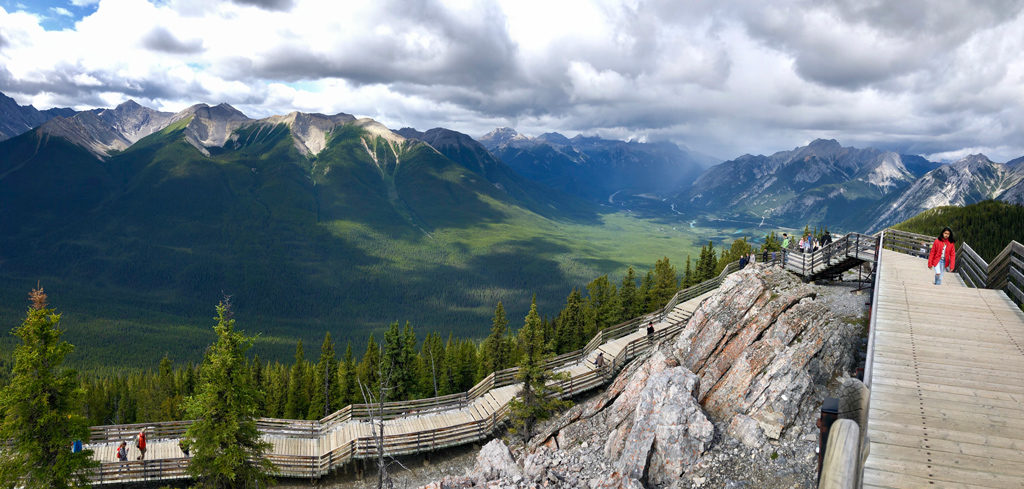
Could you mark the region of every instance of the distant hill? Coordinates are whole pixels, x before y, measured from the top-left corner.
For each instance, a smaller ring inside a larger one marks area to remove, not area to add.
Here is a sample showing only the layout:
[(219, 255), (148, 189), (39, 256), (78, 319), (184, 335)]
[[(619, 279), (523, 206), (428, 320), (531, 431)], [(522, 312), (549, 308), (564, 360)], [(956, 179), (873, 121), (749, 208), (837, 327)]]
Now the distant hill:
[(991, 261), (1012, 239), (1024, 244), (1024, 206), (991, 200), (988, 200), (964, 206), (942, 206), (927, 210), (905, 221), (892, 226), (897, 229), (936, 237), (943, 228), (948, 225), (953, 231), (958, 244), (966, 243), (986, 261)]
[(526, 137), (509, 128), (500, 128), (480, 138), (480, 143), (507, 165), (526, 178), (579, 197), (605, 204), (614, 203), (616, 197), (621, 199), (636, 195), (648, 194), (652, 196), (673, 190), (681, 185), (688, 186), (706, 166), (713, 163), (707, 157), (686, 151), (671, 143), (647, 143), (619, 141), (579, 135), (570, 139), (558, 133), (547, 133), (535, 138)]
[(495, 303), (502, 299), (512, 321), (524, 315), (535, 292), (542, 310), (557, 310), (568, 291), (605, 272), (622, 273), (627, 265), (648, 266), (664, 255), (679, 261), (693, 246), (690, 238), (647, 239), (651, 226), (622, 216), (599, 214), (597, 206), (523, 179), (465, 135), (443, 129), (399, 135), (373, 120), (350, 116), (295, 113), (253, 121), (229, 105), (196, 105), (176, 114), (149, 112), (131, 104), (114, 109), (82, 112), (0, 143), (0, 276), (0, 314), (5, 324), (14, 324), (23, 311), (25, 293), (40, 280), (65, 317), (70, 341), (87, 347), (91, 364), (153, 365), (164, 352), (197, 361), (208, 341), (211, 310), (224, 293), (232, 296), (243, 329), (263, 332), (257, 348), (272, 358), (289, 358), (297, 338), (316, 343), (327, 329), (339, 340), (352, 339), (359, 349), (371, 331), (381, 331), (389, 322), (411, 320), (419, 328), (470, 337), (486, 335)]
[(55, 117), (69, 117), (75, 114), (75, 110), (68, 108), (54, 108), (40, 111), (31, 105), (25, 106), (18, 105), (16, 101), (0, 92), (0, 141), (19, 135), (38, 126)]

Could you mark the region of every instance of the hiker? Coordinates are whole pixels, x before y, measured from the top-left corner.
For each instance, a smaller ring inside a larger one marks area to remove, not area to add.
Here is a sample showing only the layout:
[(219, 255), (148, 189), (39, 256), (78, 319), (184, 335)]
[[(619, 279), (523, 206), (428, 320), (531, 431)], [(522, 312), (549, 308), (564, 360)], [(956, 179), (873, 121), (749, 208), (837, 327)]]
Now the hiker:
[(749, 258), (747, 255), (743, 255), (739, 260), (739, 270), (743, 270), (748, 263), (749, 262)]
[(147, 448), (146, 447), (146, 428), (143, 428), (138, 434), (136, 438), (136, 445), (140, 452), (140, 454), (136, 460), (144, 460)]
[(649, 345), (653, 343), (655, 331), (654, 324), (653, 326), (653, 320), (648, 323), (646, 330), (646, 336)]
[(74, 441), (71, 448), (71, 452), (74, 453), (78, 453), (82, 451), (83, 449), (83, 445), (82, 441), (79, 439)]
[(595, 360), (595, 367), (597, 370), (601, 370), (604, 366), (605, 362), (604, 363), (603, 352), (599, 352)]
[(935, 271), (935, 285), (941, 285), (944, 271), (952, 271), (955, 267), (955, 240), (952, 231), (949, 227), (944, 227), (932, 245), (929, 255), (927, 265)]
[[(118, 461), (123, 462), (127, 462), (128, 460), (127, 445), (127, 441), (122, 441), (120, 445), (116, 451), (116, 457)], [(124, 466), (123, 463), (120, 470), (124, 470)]]
[(783, 249), (784, 250), (788, 248), (790, 243), (790, 239), (787, 233), (783, 233), (782, 247)]
[(832, 243), (832, 238), (829, 232), (829, 231), (826, 230), (823, 235), (821, 241), (821, 247), (825, 247)]

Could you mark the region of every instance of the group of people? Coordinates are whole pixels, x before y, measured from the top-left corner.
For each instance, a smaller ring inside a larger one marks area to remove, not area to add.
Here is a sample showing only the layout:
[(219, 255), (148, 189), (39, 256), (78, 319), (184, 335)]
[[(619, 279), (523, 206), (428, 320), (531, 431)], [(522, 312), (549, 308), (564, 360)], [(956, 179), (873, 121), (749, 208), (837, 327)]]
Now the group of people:
[[(831, 234), (826, 230), (823, 234), (820, 239), (809, 233), (802, 236), (796, 244), (797, 251), (805, 253), (810, 253), (823, 248), (831, 244), (833, 240)], [(787, 233), (783, 233), (782, 247), (784, 250), (789, 249), (792, 242), (791, 238)]]
[[(135, 459), (140, 461), (145, 460), (145, 456), (147, 451), (147, 432), (148, 428), (142, 428), (133, 438), (135, 447), (139, 450), (139, 454)], [(117, 459), (122, 462), (127, 462), (129, 458), (128, 451), (128, 445), (127, 441), (122, 441), (117, 449), (115, 454)], [(183, 440), (179, 442), (179, 447), (187, 458), (190, 456), (189, 447)]]
[[(142, 428), (134, 438), (135, 447), (139, 450), (139, 454), (136, 460), (144, 460), (147, 449), (147, 432), (146, 428)], [(128, 450), (127, 441), (122, 441), (116, 452), (116, 456), (118, 460), (123, 462), (128, 461)]]

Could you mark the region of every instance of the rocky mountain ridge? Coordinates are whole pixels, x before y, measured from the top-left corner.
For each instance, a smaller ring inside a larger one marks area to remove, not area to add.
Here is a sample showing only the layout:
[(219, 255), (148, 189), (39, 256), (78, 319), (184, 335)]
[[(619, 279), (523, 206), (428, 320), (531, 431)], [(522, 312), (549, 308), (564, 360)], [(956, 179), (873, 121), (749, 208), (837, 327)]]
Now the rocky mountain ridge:
[(745, 155), (713, 167), (700, 176), (690, 188), (682, 190), (675, 196), (678, 207), (699, 213), (709, 212), (749, 220), (770, 219), (783, 225), (798, 227), (810, 223), (849, 229), (873, 231), (901, 221), (935, 206), (968, 204), (987, 199), (997, 199), (1024, 205), (1024, 188), (1020, 187), (1024, 157), (1004, 164), (995, 163), (982, 155), (973, 155), (951, 164), (934, 163), (917, 156), (866, 148), (843, 147), (837, 141), (818, 139), (805, 146), (767, 156)]
[(53, 108), (40, 111), (31, 105), (21, 106), (12, 98), (0, 92), (0, 141), (14, 137), (34, 128), (55, 117), (69, 117), (76, 113), (71, 108)]
[(896, 222), (901, 222), (926, 210), (941, 206), (954, 205), (961, 206), (991, 199), (999, 200), (1014, 204), (1024, 205), (1024, 165), (1020, 165), (1021, 158), (1004, 164), (993, 162), (981, 154), (973, 154), (953, 163), (941, 166), (924, 175), (889, 203), (881, 205), (877, 216), (868, 227), (870, 233)]

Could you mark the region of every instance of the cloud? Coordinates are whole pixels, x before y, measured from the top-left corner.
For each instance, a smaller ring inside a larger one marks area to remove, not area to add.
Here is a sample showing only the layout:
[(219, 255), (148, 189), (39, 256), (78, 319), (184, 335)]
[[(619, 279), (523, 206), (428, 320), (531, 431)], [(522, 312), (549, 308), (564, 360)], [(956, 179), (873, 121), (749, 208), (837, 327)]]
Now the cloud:
[(371, 116), (391, 126), (447, 127), (478, 136), (499, 125), (516, 126), (527, 135), (552, 131), (667, 140), (727, 159), (743, 153), (771, 153), (820, 137), (838, 138), (842, 143), (936, 154), (967, 148), (989, 148), (1004, 160), (1024, 153), (1018, 136), (1024, 129), (1024, 37), (1023, 1), (948, 0), (938, 4), (924, 0), (811, 0), (688, 2), (653, 0), (468, 1), (464, 0), (353, 0), (345, 2), (345, 15), (324, 15), (337, 7), (336, 0), (74, 0), (74, 6), (96, 3), (95, 10), (62, 31), (45, 31), (37, 14), (0, 9), (0, 89), (42, 108), (56, 104), (83, 107), (133, 98), (169, 111), (199, 102), (231, 102), (253, 117), (299, 110)]
[(262, 9), (284, 11), (290, 10), (294, 4), (292, 0), (229, 0), (232, 2), (239, 5), (243, 5), (254, 6)]
[(157, 27), (143, 38), (143, 44), (146, 48), (158, 51), (177, 54), (194, 54), (203, 51), (203, 43), (201, 39), (194, 39), (187, 41), (182, 41), (178, 39), (166, 29), (162, 27)]
[(54, 13), (58, 15), (69, 17), (74, 17), (73, 13), (67, 9), (62, 7), (51, 7), (52, 8), (50, 10)]

